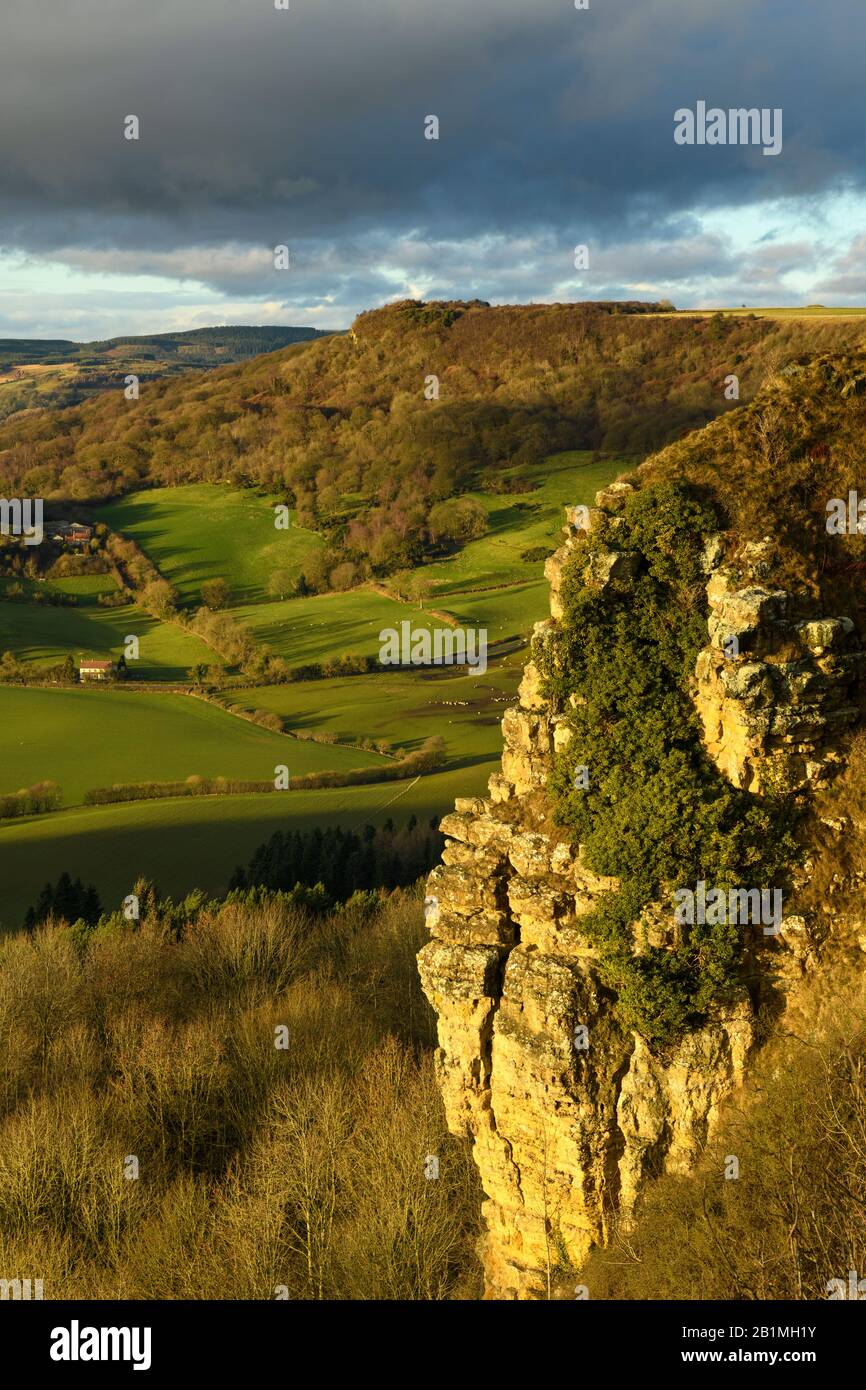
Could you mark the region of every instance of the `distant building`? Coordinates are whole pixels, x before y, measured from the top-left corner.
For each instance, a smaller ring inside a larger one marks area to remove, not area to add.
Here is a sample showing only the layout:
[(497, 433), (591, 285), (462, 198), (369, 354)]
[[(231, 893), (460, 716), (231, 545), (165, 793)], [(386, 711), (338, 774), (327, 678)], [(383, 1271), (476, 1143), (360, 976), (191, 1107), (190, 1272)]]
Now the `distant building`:
[(83, 545), (89, 543), (93, 532), (92, 527), (79, 523), (57, 522), (52, 529), (52, 539), (70, 545)]
[(111, 675), (115, 673), (116, 666), (114, 661), (110, 659), (85, 659), (79, 665), (79, 681), (105, 680)]

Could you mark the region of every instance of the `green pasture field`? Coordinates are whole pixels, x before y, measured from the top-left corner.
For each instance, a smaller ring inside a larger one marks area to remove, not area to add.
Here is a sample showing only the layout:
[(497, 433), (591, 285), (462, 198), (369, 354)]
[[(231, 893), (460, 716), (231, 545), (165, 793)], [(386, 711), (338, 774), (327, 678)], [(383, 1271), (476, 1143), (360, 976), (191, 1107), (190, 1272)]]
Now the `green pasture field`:
[(52, 577), (42, 580), (32, 580), (25, 577), (17, 580), (10, 577), (0, 577), (0, 598), (7, 589), (17, 583), (27, 595), (43, 592), (48, 593), (61, 593), (75, 595), (79, 604), (96, 605), (98, 595), (115, 592), (118, 587), (116, 579), (109, 573), (62, 577)]
[(432, 582), (436, 604), (450, 610), (452, 606), (446, 599), (453, 591), (476, 590), (503, 583), (540, 581), (542, 577), (543, 559), (522, 560), (522, 552), (545, 546), (550, 553), (562, 542), (561, 529), (565, 522), (565, 506), (594, 503), (594, 494), (632, 466), (630, 461), (621, 457), (593, 461), (592, 452), (571, 451), (554, 455), (526, 472), (540, 483), (535, 490), (523, 494), (497, 495), (481, 492), (469, 493), (486, 508), (490, 530), (482, 537), (469, 543), (450, 558), (423, 566), (423, 574)]
[(203, 581), (222, 577), (230, 587), (235, 602), (253, 602), (266, 599), (268, 578), (276, 569), (284, 569), (296, 576), (310, 556), (324, 544), (318, 534), (291, 526), (286, 530), (276, 530), (273, 506), (279, 499), (210, 483), (139, 491), (98, 508), (95, 517), (136, 542), (188, 604), (198, 604)]
[(413, 813), (422, 822), (452, 809), (455, 797), (484, 794), (489, 775), (498, 768), (498, 757), (466, 767), (460, 766), (410, 781), (335, 789), (186, 800), (168, 800), (99, 807), (80, 807), (23, 821), (4, 822), (0, 830), (0, 927), (16, 930), (47, 879), (53, 882), (65, 871), (96, 886), (104, 909), (119, 906), (140, 873), (155, 881), (161, 892), (177, 899), (196, 886), (212, 894), (223, 894), (234, 867), (248, 859), (254, 849), (278, 829), (308, 829), (337, 825), (350, 829), (392, 818), (396, 824), (405, 823)]
[(242, 709), (266, 708), (282, 715), (293, 730), (335, 734), (343, 740), (363, 736), (386, 740), (411, 752), (433, 733), (445, 738), (449, 766), (469, 764), (498, 755), (502, 744), (500, 725), (505, 705), (513, 703), (527, 653), (523, 650), (481, 675), (475, 672), (452, 675), (418, 671), (395, 672), (231, 691), (232, 702)]
[(222, 666), (222, 659), (200, 639), (174, 624), (162, 622), (134, 605), (116, 609), (88, 605), (81, 607), (56, 607), (21, 601), (0, 602), (0, 652), (10, 650), (21, 660), (44, 666), (56, 664), (71, 652), (74, 657), (117, 658), (123, 653), (125, 636), (134, 635), (140, 637), (139, 662), (129, 662), (130, 673), (144, 679), (185, 680), (190, 667), (199, 663)]
[[(491, 661), (487, 671), (390, 670), (356, 677), (237, 689), (222, 694), (235, 708), (275, 710), (298, 732), (333, 733), (342, 741), (369, 737), (412, 751), (433, 733), (445, 737), (447, 767), (413, 781), (280, 794), (149, 802), (90, 808), (79, 805), (85, 789), (117, 781), (178, 779), (189, 775), (270, 776), (278, 762), (297, 773), (380, 764), (380, 755), (273, 734), (192, 697), (126, 690), (51, 690), (0, 688), (0, 742), (6, 791), (50, 777), (64, 788), (66, 808), (58, 813), (0, 824), (0, 923), (14, 929), (46, 880), (66, 871), (96, 885), (105, 907), (118, 903), (141, 873), (176, 898), (195, 887), (222, 894), (232, 870), (278, 827), (345, 826), (441, 816), (457, 797), (483, 794), (501, 756), (501, 716), (515, 694), (527, 653), (525, 642)], [(368, 589), (263, 603), (267, 577), (276, 566), (296, 571), (321, 539), (303, 531), (274, 532), (268, 499), (207, 485), (140, 492), (99, 510), (111, 527), (135, 538), (186, 600), (197, 601), (202, 580), (223, 576), (239, 601), (232, 614), (293, 667), (350, 654), (378, 655), (383, 628), (443, 626), (429, 609), (446, 611), (461, 624), (486, 627), (489, 643), (529, 636), (534, 623), (550, 611), (542, 558), (522, 559), (527, 550), (553, 551), (560, 544), (565, 506), (593, 502), (595, 492), (631, 466), (624, 458), (595, 460), (589, 453), (566, 453), (537, 466), (538, 489), (518, 495), (476, 494), (491, 516), (490, 532), (451, 557), (422, 567), (433, 588), (422, 607)], [(57, 661), (66, 653), (117, 656), (127, 632), (142, 636), (142, 675), (183, 678), (192, 664), (219, 665), (217, 654), (175, 626), (161, 623), (136, 609), (53, 609), (25, 603), (0, 603), (0, 647), (37, 662)]]
[(489, 647), (510, 637), (531, 635), (534, 623), (549, 616), (550, 589), (548, 582), (542, 579), (522, 582), (504, 587), (450, 595), (443, 599), (443, 608), (458, 619), (461, 625), (466, 627), (477, 626), (485, 628)]
[[(322, 770), (347, 770), (386, 762), (379, 754), (296, 740), (262, 728), (195, 697), (126, 690), (0, 687), (0, 791), (9, 792), (45, 779), (60, 783), (67, 806), (80, 803), (86, 790), (122, 782), (181, 780), (191, 775), (271, 779), (278, 763), (289, 767), (289, 775)], [(9, 823), (0, 824), (1, 838)]]
[(293, 667), (346, 655), (378, 655), (380, 648), (379, 632), (385, 629), (395, 629), (399, 634), (401, 621), (410, 620), (413, 629), (424, 628), (431, 631), (446, 626), (414, 604), (401, 602), (364, 588), (342, 593), (326, 594), (255, 605), (236, 610), (231, 614), (249, 628), (256, 639), (284, 658)]

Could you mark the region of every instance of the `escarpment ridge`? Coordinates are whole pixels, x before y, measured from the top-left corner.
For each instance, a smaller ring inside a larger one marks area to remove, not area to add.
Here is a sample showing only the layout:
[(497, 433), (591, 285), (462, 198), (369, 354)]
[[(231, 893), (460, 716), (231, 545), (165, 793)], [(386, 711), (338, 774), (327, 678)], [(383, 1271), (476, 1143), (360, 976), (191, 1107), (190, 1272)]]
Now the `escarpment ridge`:
[[(689, 1172), (707, 1142), (726, 1099), (748, 1083), (750, 1062), (766, 1039), (766, 1017), (799, 1011), (815, 980), (840, 955), (862, 960), (862, 925), (807, 893), (817, 798), (825, 812), (861, 718), (864, 627), (857, 578), (866, 558), (865, 537), (828, 531), (829, 503), (857, 486), (857, 442), (866, 439), (864, 363), (858, 358), (821, 358), (779, 374), (751, 405), (672, 446), (597, 496), (595, 509), (569, 509), (562, 547), (547, 561), (551, 617), (537, 625), (516, 706), (504, 712), (502, 761), (485, 798), (460, 799), (441, 825), (447, 845), (427, 884), (429, 940), (418, 957), (424, 989), (438, 1016), (438, 1076), (451, 1131), (470, 1140), (485, 1196), (481, 1253), (489, 1298), (549, 1298), (559, 1272), (575, 1268), (637, 1204), (649, 1178), (662, 1171)], [(676, 890), (701, 890), (701, 877), (737, 895), (778, 885), (780, 913), (698, 927), (673, 911)]]

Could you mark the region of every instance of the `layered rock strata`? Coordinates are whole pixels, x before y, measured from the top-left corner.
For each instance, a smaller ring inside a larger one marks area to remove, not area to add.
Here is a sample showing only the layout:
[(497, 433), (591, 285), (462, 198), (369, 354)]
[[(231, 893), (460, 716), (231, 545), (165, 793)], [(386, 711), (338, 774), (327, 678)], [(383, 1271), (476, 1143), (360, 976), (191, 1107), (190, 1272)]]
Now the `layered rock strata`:
[[(490, 779), (488, 798), (461, 799), (440, 826), (447, 838), (441, 864), (430, 874), (426, 910), (430, 939), (418, 956), (423, 986), (438, 1016), (438, 1075), (451, 1131), (471, 1140), (485, 1195), (482, 1253), (488, 1297), (544, 1298), (561, 1270), (579, 1264), (594, 1243), (604, 1243), (613, 1214), (630, 1211), (649, 1173), (689, 1169), (711, 1131), (721, 1104), (741, 1082), (757, 1036), (752, 1006), (746, 994), (663, 1054), (621, 1023), (600, 977), (596, 952), (580, 921), (612, 882), (590, 872), (580, 852), (555, 826), (544, 790), (555, 751), (569, 738), (564, 712), (544, 699), (534, 659), (525, 668), (517, 706), (504, 712), (502, 769)], [(725, 776), (738, 786), (757, 791), (771, 779), (793, 788), (822, 783), (838, 766), (843, 735), (856, 718), (853, 696), (862, 657), (852, 623), (843, 615), (796, 618), (787, 593), (766, 585), (765, 547), (737, 556), (737, 570), (726, 564), (724, 537), (713, 537), (704, 549), (709, 615), (706, 645), (698, 657), (693, 691), (708, 750)], [(603, 518), (615, 521), (632, 488), (621, 482), (598, 494), (595, 508), (569, 510), (564, 544), (547, 563), (552, 617), (536, 627), (533, 648), (554, 638), (562, 612), (560, 591), (564, 567)], [(583, 582), (628, 584), (635, 572), (635, 557), (609, 545), (586, 562)], [(809, 954), (808, 923), (789, 917), (771, 948), (800, 967)]]

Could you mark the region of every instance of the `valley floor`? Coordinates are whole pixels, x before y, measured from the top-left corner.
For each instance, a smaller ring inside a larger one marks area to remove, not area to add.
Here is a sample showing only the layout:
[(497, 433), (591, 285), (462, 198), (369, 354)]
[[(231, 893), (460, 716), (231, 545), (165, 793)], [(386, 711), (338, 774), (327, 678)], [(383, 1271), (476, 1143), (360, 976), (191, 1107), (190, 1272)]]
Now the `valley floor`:
[[(421, 605), (390, 596), (378, 586), (283, 601), (267, 597), (266, 580), (274, 561), (296, 568), (319, 540), (313, 533), (292, 530), (275, 540), (271, 498), (213, 486), (166, 488), (134, 494), (99, 510), (112, 527), (135, 540), (190, 603), (207, 577), (226, 577), (236, 601), (229, 615), (293, 667), (379, 651), (381, 631), (409, 619), (413, 630), (457, 625), (484, 629), (490, 650), (488, 671), (393, 670), (276, 685), (229, 685), (218, 694), (224, 708), (192, 697), (188, 670), (198, 662), (222, 670), (219, 655), (175, 622), (160, 622), (136, 606), (104, 608), (96, 600), (117, 588), (110, 574), (23, 583), (20, 597), (3, 600), (10, 581), (0, 584), (0, 651), (8, 650), (34, 672), (69, 655), (117, 656), (128, 634), (139, 636), (141, 657), (124, 689), (0, 686), (0, 793), (50, 780), (62, 788), (62, 809), (0, 824), (0, 928), (16, 929), (45, 882), (65, 872), (94, 884), (105, 908), (117, 905), (142, 873), (175, 898), (195, 887), (220, 895), (234, 869), (278, 828), (359, 827), (392, 819), (428, 822), (450, 810), (456, 795), (482, 794), (499, 758), (503, 709), (514, 699), (533, 624), (548, 612), (542, 557), (556, 547), (566, 504), (591, 503), (596, 490), (621, 472), (624, 461), (568, 452), (536, 466), (533, 492), (514, 495), (474, 494), (490, 514), (488, 534), (422, 569), (431, 592)], [(82, 805), (86, 792), (118, 783), (185, 780), (189, 776), (268, 780), (278, 764), (289, 767), (290, 791), (284, 796), (250, 793), (96, 806)], [(389, 762), (374, 747), (412, 754), (433, 734), (446, 740), (446, 766), (417, 779), (310, 791), (291, 790), (291, 776), (381, 766)], [(233, 716), (255, 711), (278, 715), (290, 737)], [(74, 595), (75, 608), (37, 602), (38, 592)]]

